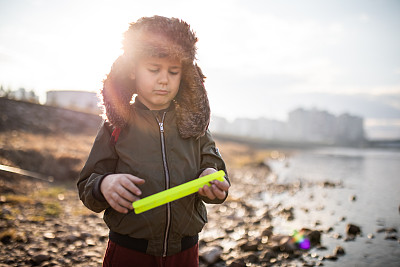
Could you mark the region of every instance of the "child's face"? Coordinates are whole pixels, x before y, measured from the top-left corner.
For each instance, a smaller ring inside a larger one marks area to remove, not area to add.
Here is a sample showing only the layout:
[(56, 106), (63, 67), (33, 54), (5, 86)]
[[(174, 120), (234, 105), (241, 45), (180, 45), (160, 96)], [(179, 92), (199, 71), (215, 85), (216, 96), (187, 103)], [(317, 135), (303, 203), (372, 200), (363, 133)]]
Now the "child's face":
[(182, 66), (180, 61), (168, 58), (146, 57), (138, 61), (132, 74), (132, 78), (135, 79), (137, 93), (137, 97), (145, 106), (151, 110), (161, 110), (169, 107), (170, 103), (175, 97), (178, 92), (181, 79)]

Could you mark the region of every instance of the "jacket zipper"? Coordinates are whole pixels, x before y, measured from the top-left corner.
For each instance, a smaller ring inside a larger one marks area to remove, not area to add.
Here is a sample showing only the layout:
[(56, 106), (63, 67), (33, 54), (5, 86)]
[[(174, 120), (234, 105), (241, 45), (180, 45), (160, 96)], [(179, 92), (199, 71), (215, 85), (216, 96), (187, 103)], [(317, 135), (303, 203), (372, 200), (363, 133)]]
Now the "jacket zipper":
[[(159, 125), (162, 153), (163, 164), (165, 175), (165, 190), (169, 189), (170, 185), (170, 180), (166, 157), (165, 143), (164, 134), (164, 121), (166, 113), (164, 111), (161, 122), (160, 121), (156, 115), (156, 119)], [(167, 257), (167, 250), (168, 240), (171, 223), (171, 207), (170, 203), (167, 203), (167, 219), (164, 237), (163, 250), (163, 257)]]

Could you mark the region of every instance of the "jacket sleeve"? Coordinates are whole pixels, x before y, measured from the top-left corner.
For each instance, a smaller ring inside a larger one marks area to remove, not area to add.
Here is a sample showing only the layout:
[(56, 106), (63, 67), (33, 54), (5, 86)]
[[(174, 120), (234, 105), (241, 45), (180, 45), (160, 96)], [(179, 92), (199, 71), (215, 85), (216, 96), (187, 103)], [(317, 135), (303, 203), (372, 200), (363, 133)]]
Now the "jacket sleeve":
[[(217, 170), (222, 170), (226, 173), (225, 178), (228, 182), (230, 184), (225, 164), (217, 147), (216, 146), (214, 141), (209, 130), (207, 130), (204, 136), (202, 136), (200, 141), (201, 147), (201, 168), (199, 174), (207, 168), (213, 168)], [(225, 199), (216, 199), (212, 200), (203, 196), (199, 196), (203, 201), (210, 204), (219, 204), (223, 203), (228, 195), (228, 191), (225, 198)]]
[(101, 182), (107, 175), (115, 172), (115, 168), (118, 160), (118, 157), (114, 146), (110, 144), (111, 127), (104, 121), (99, 130), (88, 158), (80, 174), (77, 184), (80, 198), (84, 205), (95, 212), (100, 212), (109, 207), (109, 205), (100, 191), (100, 186)]

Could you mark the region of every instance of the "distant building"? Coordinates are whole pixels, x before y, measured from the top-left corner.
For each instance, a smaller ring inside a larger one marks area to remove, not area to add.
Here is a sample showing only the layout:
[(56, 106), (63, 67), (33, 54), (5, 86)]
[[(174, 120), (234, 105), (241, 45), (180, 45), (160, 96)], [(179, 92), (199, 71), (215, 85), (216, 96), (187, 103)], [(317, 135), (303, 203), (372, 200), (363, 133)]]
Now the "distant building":
[(286, 135), (286, 124), (283, 122), (268, 119), (264, 118), (252, 119), (240, 118), (236, 119), (232, 122), (220, 117), (213, 116), (210, 125), (210, 130), (217, 133), (232, 135), (244, 136), (265, 139), (283, 139)]
[(5, 92), (1, 85), (0, 92), (0, 97), (4, 96), (10, 99), (14, 99), (17, 100), (30, 102), (35, 103), (39, 103), (39, 99), (38, 97), (33, 90), (28, 91), (24, 88), (20, 88), (16, 90), (12, 91), (10, 90)]
[(213, 132), (217, 133), (272, 140), (296, 142), (300, 142), (315, 143), (333, 145), (359, 145), (365, 143), (364, 123), (363, 118), (347, 114), (336, 116), (325, 111), (315, 109), (307, 110), (299, 108), (290, 112), (288, 118), (288, 122), (283, 122), (264, 118), (254, 119), (248, 119), (240, 118), (230, 122), (222, 118), (217, 117), (213, 117), (209, 127)]
[(365, 141), (363, 122), (363, 118), (347, 114), (343, 114), (337, 117), (325, 111), (315, 109), (309, 110), (305, 110), (300, 108), (290, 112), (289, 115), (288, 126), (290, 130), (291, 139), (295, 141), (305, 141), (317, 143), (336, 144), (352, 144), (361, 143)]
[(336, 140), (336, 117), (328, 112), (314, 109), (312, 110), (305, 110), (300, 108), (290, 112), (288, 122), (288, 126), (290, 130), (290, 139), (297, 141), (302, 141), (328, 143), (334, 143)]
[(361, 141), (365, 141), (365, 134), (363, 124), (364, 126), (364, 122), (363, 118), (346, 114), (342, 114), (337, 118), (336, 123), (336, 141), (338, 142), (342, 141), (345, 144)]
[(98, 100), (97, 96), (95, 92), (81, 91), (61, 91), (55, 90), (53, 91), (48, 91), (46, 99), (46, 105), (56, 106), (59, 107), (66, 108), (74, 110), (97, 114), (100, 113), (100, 109), (98, 106)]

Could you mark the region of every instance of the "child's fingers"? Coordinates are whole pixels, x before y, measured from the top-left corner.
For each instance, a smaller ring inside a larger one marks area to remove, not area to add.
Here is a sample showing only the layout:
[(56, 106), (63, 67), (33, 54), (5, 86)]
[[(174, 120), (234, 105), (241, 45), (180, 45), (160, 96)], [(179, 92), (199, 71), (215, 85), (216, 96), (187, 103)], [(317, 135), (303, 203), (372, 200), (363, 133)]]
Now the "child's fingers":
[(126, 175), (127, 179), (122, 179), (121, 181), (121, 185), (127, 190), (138, 196), (141, 195), (142, 192), (140, 190), (136, 185), (137, 184), (142, 184), (145, 182), (144, 180), (137, 177), (130, 175)]
[(212, 200), (215, 199), (216, 196), (214, 194), (211, 189), (212, 188), (206, 185), (203, 186), (203, 187), (199, 189), (199, 193), (204, 196), (205, 196)]
[(206, 185), (199, 189), (199, 193), (202, 195), (207, 197), (212, 200), (216, 198), (220, 199), (224, 199), (226, 196), (226, 192), (217, 187), (215, 184), (211, 184), (213, 185), (210, 187)]
[(108, 201), (108, 202), (112, 208), (118, 212), (123, 213), (127, 213), (128, 211), (128, 209), (122, 206), (116, 201), (112, 198), (111, 197)]
[(139, 199), (139, 198), (136, 196), (141, 194), (140, 189), (139, 191), (136, 187), (136, 192), (132, 192), (124, 187), (123, 185), (122, 185), (118, 187), (117, 191), (119, 196), (128, 201), (131, 203)]
[(135, 176), (129, 174), (125, 174), (125, 176), (129, 179), (135, 184), (141, 185), (141, 184), (145, 183), (145, 180)]
[(222, 190), (214, 184), (212, 186), (212, 191), (215, 196), (219, 199), (224, 199), (226, 195), (226, 194), (225, 190)]
[(114, 210), (123, 213), (128, 213), (129, 209), (133, 209), (132, 202), (138, 200), (142, 192), (140, 190), (135, 184), (142, 184), (145, 182), (144, 180), (129, 174), (114, 174), (106, 177), (102, 182), (100, 189), (104, 196), (106, 200)]
[(133, 209), (132, 204), (132, 202), (128, 201), (125, 199), (121, 197), (118, 202), (118, 206), (119, 204), (122, 208), (129, 209)]
[(228, 182), (227, 181), (227, 180), (222, 181), (216, 180), (215, 180), (211, 183), (217, 186), (220, 190), (224, 191), (228, 191), (228, 190), (230, 186)]
[[(111, 206), (116, 210), (123, 213), (127, 213), (129, 211), (127, 210), (133, 209), (132, 205), (132, 201), (133, 202), (139, 199), (138, 197), (134, 196), (129, 192), (127, 192), (126, 189), (124, 194), (120, 194), (116, 192), (113, 194), (112, 195), (112, 200), (110, 203)], [(123, 196), (126, 194), (126, 192), (130, 195), (128, 198)]]

